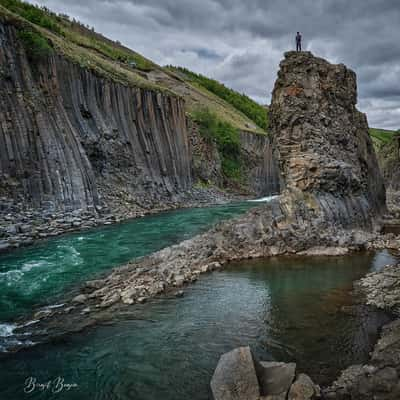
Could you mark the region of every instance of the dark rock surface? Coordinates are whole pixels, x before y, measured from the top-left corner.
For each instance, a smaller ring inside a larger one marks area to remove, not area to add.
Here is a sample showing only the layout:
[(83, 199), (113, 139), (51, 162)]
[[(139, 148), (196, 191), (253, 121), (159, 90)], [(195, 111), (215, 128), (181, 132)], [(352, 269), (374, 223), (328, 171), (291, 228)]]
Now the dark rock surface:
[(84, 208), (105, 203), (111, 206), (115, 202), (132, 202), (139, 205), (151, 206), (159, 203), (161, 199), (171, 199), (179, 193), (189, 188), (191, 184), (189, 146), (186, 131), (184, 105), (181, 99), (152, 91), (129, 87), (98, 76), (56, 54), (41, 62), (31, 63), (17, 37), (17, 30), (12, 26), (2, 23), (0, 27), (0, 65), (9, 78), (0, 80), (0, 88), (3, 95), (0, 101), (0, 113), (2, 123), (0, 129), (1, 173), (0, 194), (14, 200), (21, 199), (37, 207), (64, 209)]
[(240, 132), (240, 139), (242, 151), (242, 159), (245, 177), (244, 182), (250, 192), (254, 192), (258, 196), (264, 196), (272, 194), (276, 194), (280, 192), (279, 173), (277, 163), (274, 156), (272, 144), (269, 136), (258, 134), (253, 134), (246, 132)]

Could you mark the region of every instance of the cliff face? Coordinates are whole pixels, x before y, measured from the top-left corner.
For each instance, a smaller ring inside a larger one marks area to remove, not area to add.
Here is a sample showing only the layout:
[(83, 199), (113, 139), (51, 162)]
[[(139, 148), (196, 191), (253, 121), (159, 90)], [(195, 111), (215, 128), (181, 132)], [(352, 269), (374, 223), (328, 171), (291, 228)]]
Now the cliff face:
[(400, 133), (398, 133), (387, 143), (381, 144), (377, 150), (378, 159), (385, 182), (389, 191), (400, 191)]
[(240, 139), (242, 150), (242, 155), (244, 167), (249, 189), (254, 192), (259, 196), (265, 196), (280, 193), (279, 173), (278, 166), (273, 153), (273, 149), (271, 141), (268, 136), (262, 135), (249, 134), (248, 132), (240, 132)]
[(273, 93), (270, 115), (271, 128), (281, 175), (281, 181), (289, 198), (302, 199), (309, 208), (326, 219), (345, 224), (367, 221), (374, 215), (379, 215), (385, 208), (385, 189), (369, 134), (366, 117), (356, 109), (357, 93), (355, 73), (342, 65), (333, 65), (322, 59), (314, 57), (310, 52), (288, 52), (280, 65), (280, 69)]
[(143, 89), (127, 87), (98, 76), (88, 70), (80, 67), (55, 54), (40, 62), (31, 63), (12, 26), (0, 24), (0, 62), (2, 78), (0, 82), (1, 97), (0, 102), (0, 196), (23, 200), (37, 207), (73, 209), (99, 205), (104, 200), (109, 204), (130, 202), (151, 205), (165, 199), (170, 199), (191, 186), (190, 158), (183, 101), (179, 98)]
[(280, 188), (279, 183), (279, 174), (276, 161), (273, 154), (271, 140), (267, 135), (255, 134), (242, 131), (239, 132), (242, 180), (238, 182), (231, 180), (224, 176), (222, 169), (221, 157), (215, 142), (206, 139), (201, 136), (198, 126), (195, 123), (189, 122), (190, 139), (192, 148), (192, 155), (193, 179), (199, 182), (208, 183), (231, 190), (236, 190), (242, 193), (260, 197), (279, 193)]

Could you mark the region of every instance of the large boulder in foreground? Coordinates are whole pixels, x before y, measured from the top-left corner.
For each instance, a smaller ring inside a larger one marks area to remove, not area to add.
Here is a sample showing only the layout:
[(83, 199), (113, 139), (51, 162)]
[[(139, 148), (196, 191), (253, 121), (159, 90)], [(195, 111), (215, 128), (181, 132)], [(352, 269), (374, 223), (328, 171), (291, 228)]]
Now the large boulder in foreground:
[(287, 400), (288, 398), (292, 400), (313, 400), (320, 397), (320, 393), (319, 386), (315, 385), (309, 377), (304, 374), (299, 374), (296, 378), (296, 364), (292, 363), (255, 361), (252, 355), (250, 348), (248, 347), (240, 347), (222, 355), (219, 361), (211, 381), (211, 387), (214, 400)]
[(381, 214), (386, 209), (385, 200), (385, 189), (369, 132), (366, 116), (356, 109), (357, 89), (355, 73), (341, 64), (333, 65), (323, 59), (315, 57), (309, 52), (288, 52), (280, 64), (280, 68), (273, 92), (270, 110), (270, 125), (281, 176), (281, 184), (289, 201), (287, 207), (296, 213), (298, 208), (291, 203), (304, 202), (312, 210), (325, 219), (345, 225), (355, 225), (361, 222), (369, 222), (370, 218)]
[(252, 354), (250, 348), (248, 347), (240, 347), (222, 355), (219, 361), (211, 381), (211, 387), (213, 394), (215, 400), (258, 400), (260, 395), (259, 386), (256, 373)]

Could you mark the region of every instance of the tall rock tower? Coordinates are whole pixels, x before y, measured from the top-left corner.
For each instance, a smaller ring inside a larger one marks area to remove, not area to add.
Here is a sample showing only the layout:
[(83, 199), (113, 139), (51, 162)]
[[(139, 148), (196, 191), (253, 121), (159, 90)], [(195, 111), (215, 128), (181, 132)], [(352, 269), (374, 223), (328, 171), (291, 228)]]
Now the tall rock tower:
[(281, 63), (274, 89), (270, 111), (270, 122), (276, 157), (278, 161), (281, 175), (281, 182), (284, 193), (288, 199), (302, 199), (308, 207), (331, 222), (339, 222), (344, 225), (370, 221), (373, 217), (378, 216), (386, 209), (385, 200), (385, 189), (368, 129), (366, 116), (356, 109), (357, 95), (356, 74), (341, 64), (334, 65), (320, 58), (315, 57), (309, 52), (288, 52)]

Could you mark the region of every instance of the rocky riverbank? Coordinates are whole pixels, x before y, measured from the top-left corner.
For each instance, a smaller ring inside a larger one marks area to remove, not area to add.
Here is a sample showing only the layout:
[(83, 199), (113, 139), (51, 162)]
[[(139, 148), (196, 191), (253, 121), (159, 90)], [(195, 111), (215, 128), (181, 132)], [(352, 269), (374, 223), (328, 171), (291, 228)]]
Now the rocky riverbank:
[(296, 373), (296, 363), (264, 362), (256, 360), (248, 347), (237, 348), (221, 356), (211, 381), (211, 388), (215, 400), (310, 400), (314, 399), (335, 400), (396, 400), (400, 398), (400, 318), (400, 264), (385, 267), (382, 271), (371, 273), (355, 284), (357, 292), (361, 292), (367, 305), (385, 310), (397, 318), (382, 328), (381, 336), (371, 353), (369, 363), (362, 365), (353, 365), (345, 369), (337, 380), (330, 386), (322, 389), (311, 380), (306, 374)]
[(32, 208), (27, 208), (23, 202), (17, 203), (0, 198), (0, 253), (31, 245), (41, 240), (66, 233), (89, 229), (98, 226), (109, 225), (133, 218), (139, 218), (147, 215), (169, 210), (181, 208), (202, 207), (210, 205), (227, 203), (232, 201), (247, 200), (247, 196), (226, 192), (213, 188), (195, 188), (167, 201), (160, 202), (157, 206), (144, 203), (127, 202), (123, 205), (117, 204), (113, 207), (89, 206), (84, 209), (78, 209), (67, 211)]
[(322, 390), (326, 399), (345, 400), (364, 400), (368, 399), (381, 400), (396, 400), (400, 398), (400, 277), (400, 264), (386, 267), (382, 271), (369, 274), (357, 284), (357, 288), (365, 294), (367, 304), (390, 312), (396, 317), (394, 321), (384, 326), (381, 333), (381, 337), (372, 352), (368, 364), (362, 365), (354, 365), (344, 370), (340, 377), (328, 388)]

